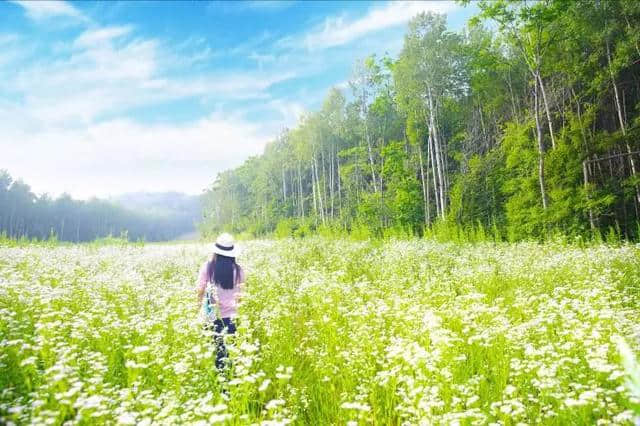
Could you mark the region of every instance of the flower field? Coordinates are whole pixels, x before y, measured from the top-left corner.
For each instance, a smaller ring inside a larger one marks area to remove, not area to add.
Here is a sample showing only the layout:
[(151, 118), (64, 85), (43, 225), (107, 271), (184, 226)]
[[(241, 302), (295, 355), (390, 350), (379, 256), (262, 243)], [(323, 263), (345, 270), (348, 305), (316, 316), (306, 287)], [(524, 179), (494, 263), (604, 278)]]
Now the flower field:
[(207, 244), (109, 245), (0, 247), (0, 424), (363, 424), (633, 424), (640, 402), (625, 384), (625, 374), (615, 341), (621, 335), (638, 354), (640, 326), (640, 249), (632, 245), (577, 247), (554, 243), (488, 244), (460, 245), (427, 241), (354, 242), (313, 239), (245, 242), (239, 262), (247, 269), (247, 291), (240, 308), (237, 335), (229, 345), (234, 369), (227, 377), (217, 375), (212, 338), (203, 330), (195, 290), (198, 267), (210, 255)]

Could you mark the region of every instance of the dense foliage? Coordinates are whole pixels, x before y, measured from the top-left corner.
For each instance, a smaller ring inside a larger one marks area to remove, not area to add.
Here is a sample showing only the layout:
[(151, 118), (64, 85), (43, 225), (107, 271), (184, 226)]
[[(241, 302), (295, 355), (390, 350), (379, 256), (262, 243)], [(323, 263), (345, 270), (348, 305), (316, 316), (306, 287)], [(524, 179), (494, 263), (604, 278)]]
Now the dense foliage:
[(444, 15), (420, 14), (410, 22), (399, 57), (370, 57), (357, 63), (348, 95), (332, 88), (319, 111), (307, 114), (298, 125), (268, 145), (263, 155), (251, 158), (238, 168), (220, 174), (208, 192), (204, 232), (226, 229), (262, 234), (299, 235), (314, 229), (338, 229), (367, 234), (381, 234), (395, 230), (405, 233), (421, 233), (438, 222), (465, 229), (483, 227), (512, 240), (544, 237), (553, 231), (575, 236), (614, 232), (629, 238), (638, 238), (640, 201), (640, 31), (640, 2), (633, 0), (609, 1), (576, 0), (502, 1), (478, 2), (481, 12), (461, 32), (448, 31)]
[[(171, 197), (163, 196), (154, 203), (161, 202), (164, 208), (161, 212), (158, 207), (154, 209), (148, 195), (136, 206), (133, 196), (115, 202), (111, 202), (94, 198), (88, 201), (75, 200), (66, 194), (54, 199), (45, 194), (38, 196), (33, 193), (28, 185), (19, 180), (14, 181), (6, 171), (0, 170), (0, 235), (13, 239), (23, 238), (40, 240), (53, 238), (65, 241), (81, 242), (109, 236), (126, 237), (132, 240), (160, 241), (172, 239), (195, 230), (194, 222), (200, 213), (198, 200), (185, 204), (183, 197), (178, 194)], [(132, 206), (126, 209), (122, 204)]]
[[(239, 307), (239, 332), (228, 346), (234, 362), (230, 376), (216, 374), (213, 343), (198, 318), (195, 284), (198, 267), (210, 254), (210, 247), (197, 244), (0, 248), (0, 424), (195, 424), (286, 424), (317, 425), (340, 424), (521, 424), (584, 425), (633, 424), (633, 410), (640, 408), (640, 375), (626, 388), (623, 361), (637, 371), (632, 359), (638, 347), (640, 250), (635, 246), (578, 248), (556, 243), (536, 243), (460, 245), (423, 240), (355, 243), (346, 240), (312, 239), (246, 242), (239, 261), (248, 271), (246, 294)], [(630, 345), (619, 358), (616, 343), (624, 338)]]

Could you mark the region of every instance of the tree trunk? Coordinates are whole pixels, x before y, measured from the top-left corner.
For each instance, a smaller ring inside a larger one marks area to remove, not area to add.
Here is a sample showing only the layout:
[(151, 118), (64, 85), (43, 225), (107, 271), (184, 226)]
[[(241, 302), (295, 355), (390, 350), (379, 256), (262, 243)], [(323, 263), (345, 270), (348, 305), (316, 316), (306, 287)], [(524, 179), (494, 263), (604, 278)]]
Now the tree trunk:
[(429, 87), (428, 91), (429, 113), (429, 121), (430, 132), (432, 135), (434, 149), (433, 153), (435, 158), (438, 178), (438, 189), (437, 196), (439, 196), (440, 208), (440, 217), (444, 220), (446, 208), (445, 193), (444, 189), (445, 187), (443, 172), (443, 163), (440, 143), (435, 121), (435, 109), (431, 90)]
[(324, 210), (323, 206), (322, 193), (320, 186), (320, 183), (318, 177), (318, 170), (317, 159), (315, 155), (314, 154), (313, 162), (314, 160), (315, 169), (316, 189), (316, 193), (318, 200), (318, 206), (320, 213), (320, 217), (323, 224), (325, 223)]
[[(588, 155), (588, 147), (587, 143), (586, 134), (582, 120), (581, 110), (580, 105), (574, 90), (571, 87), (571, 93), (575, 101), (577, 110), (577, 114), (580, 127), (583, 144), (583, 148), (586, 155)], [(589, 170), (588, 165), (586, 159), (583, 162), (583, 174), (585, 193), (587, 202), (588, 204), (590, 200), (589, 175)], [(595, 230), (595, 220), (592, 208), (589, 205), (588, 210), (588, 214), (590, 225), (591, 230)]]
[[(620, 103), (620, 99), (614, 73), (612, 67), (610, 49), (608, 38), (606, 41), (606, 48), (609, 72), (612, 82), (617, 113), (622, 134), (625, 140), (625, 146), (628, 154), (631, 167), (632, 175), (635, 179), (637, 172), (635, 162), (631, 153), (632, 151), (626, 137), (626, 131), (625, 120), (623, 116), (623, 110)], [(640, 203), (640, 187), (635, 183), (636, 201)]]
[(514, 118), (517, 124), (519, 124), (519, 118), (518, 109), (517, 109), (514, 95), (512, 85), (511, 76), (511, 72), (509, 68), (508, 72), (508, 76), (507, 81), (509, 89), (511, 100), (512, 108), (514, 116)]
[[(634, 31), (630, 23), (629, 19), (627, 15), (624, 15), (625, 21), (627, 25), (627, 29), (632, 32)], [(637, 38), (635, 42), (634, 41), (634, 46), (638, 55), (639, 57), (640, 55), (640, 47), (638, 43), (638, 42)]]
[[(325, 207), (327, 207), (328, 208), (326, 200), (327, 200), (327, 183), (326, 172), (325, 161), (324, 150), (320, 148), (320, 157), (322, 168), (322, 198), (325, 202)], [(326, 212), (325, 209), (323, 209), (323, 223)]]
[(561, 114), (562, 118), (561, 135), (564, 134), (566, 125), (566, 119), (565, 115), (566, 115), (565, 95), (565, 89), (563, 85), (562, 90), (562, 112)]
[(366, 116), (365, 118), (365, 133), (369, 160), (372, 177), (372, 182), (374, 190), (374, 194), (378, 192), (377, 185), (377, 180), (375, 172), (375, 168), (374, 163), (372, 151), (368, 129), (368, 125), (366, 123)]
[(536, 127), (536, 134), (538, 145), (539, 162), (538, 167), (539, 182), (540, 186), (543, 210), (547, 210), (548, 202), (545, 188), (544, 169), (544, 148), (542, 130), (539, 117), (539, 104), (538, 83), (538, 79), (534, 77), (534, 112)]
[(379, 150), (380, 156), (381, 165), (379, 174), (380, 178), (380, 189), (382, 193), (384, 191), (383, 184), (384, 157), (383, 159), (382, 155), (383, 151), (386, 145), (386, 139), (387, 121), (387, 117), (385, 113), (385, 117), (383, 122), (381, 140), (381, 145)]
[(283, 166), (282, 168), (282, 176), (283, 190), (283, 194), (285, 206), (286, 209), (287, 198), (287, 194), (286, 181), (285, 170)]
[[(444, 198), (443, 198), (445, 209), (448, 201), (447, 197), (449, 193), (449, 177), (447, 171), (449, 170), (448, 165), (448, 160), (445, 146), (443, 141), (438, 137), (440, 149), (442, 166), (443, 182), (443, 190)], [(436, 114), (434, 114), (434, 118), (435, 128), (439, 136), (438, 116), (440, 115), (436, 112), (438, 111), (438, 104), (436, 99), (435, 108)], [(447, 212), (445, 210), (443, 214)]]
[[(440, 210), (441, 208), (438, 195), (438, 184), (436, 174), (435, 157), (433, 154), (434, 151), (432, 134), (429, 130), (428, 135), (428, 141), (427, 164), (431, 161), (431, 169), (433, 181), (434, 189), (434, 196), (436, 207), (436, 216), (440, 216)], [(427, 195), (429, 190), (427, 186)]]
[(626, 97), (626, 93), (623, 88), (622, 91), (622, 113), (624, 121), (625, 126), (626, 128), (628, 124), (627, 120), (628, 114), (627, 116)]
[(304, 218), (304, 199), (302, 186), (301, 169), (301, 165), (299, 161), (298, 164), (298, 175), (299, 195), (299, 207), (300, 217)]
[(421, 178), (423, 196), (424, 210), (425, 225), (429, 225), (431, 221), (430, 217), (429, 198), (428, 192), (426, 184), (423, 161), (422, 150), (420, 141), (418, 141), (418, 149)]
[(382, 228), (386, 227), (387, 220), (385, 212), (384, 203), (384, 186), (383, 188), (384, 182), (383, 178), (384, 162), (384, 158), (381, 154), (381, 166), (379, 175), (380, 179), (380, 212), (381, 224)]
[(329, 169), (329, 182), (330, 204), (330, 216), (332, 220), (334, 216), (334, 165), (333, 148), (334, 147), (330, 146), (329, 158), (330, 162)]
[(540, 87), (546, 114), (552, 145), (552, 149), (555, 149), (555, 139), (553, 129), (552, 121), (546, 95), (546, 91), (545, 91), (543, 82), (538, 71), (537, 73), (537, 77)]
[(312, 159), (311, 172), (311, 176), (312, 192), (313, 198), (314, 218), (316, 225), (317, 225), (318, 210), (317, 206), (317, 202), (316, 189), (314, 175), (314, 162)]
[(483, 148), (486, 148), (486, 143), (487, 137), (483, 114), (481, 105), (479, 105), (477, 109), (478, 110), (480, 119), (482, 136), (482, 144)]
[[(587, 202), (588, 203), (590, 202), (590, 198), (589, 191), (590, 191), (589, 184), (589, 178), (587, 164), (586, 159), (582, 164), (583, 168), (583, 172), (584, 186)], [(594, 219), (593, 212), (590, 206), (588, 208), (588, 213), (590, 228), (593, 231), (595, 228), (595, 224)]]
[(338, 201), (338, 211), (340, 214), (341, 208), (341, 201), (342, 203), (341, 194), (341, 185), (340, 168), (339, 157), (337, 154), (337, 147), (336, 150), (336, 161), (337, 171)]

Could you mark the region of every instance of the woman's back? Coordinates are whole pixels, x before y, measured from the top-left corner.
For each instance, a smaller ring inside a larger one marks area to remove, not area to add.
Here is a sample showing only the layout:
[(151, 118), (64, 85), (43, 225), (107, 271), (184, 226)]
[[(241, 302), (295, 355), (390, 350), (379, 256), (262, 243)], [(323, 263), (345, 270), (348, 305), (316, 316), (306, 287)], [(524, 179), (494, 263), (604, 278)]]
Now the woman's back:
[[(237, 306), (238, 298), (243, 289), (244, 277), (244, 273), (240, 265), (236, 265), (234, 272), (234, 286), (230, 289), (225, 289), (218, 285), (215, 285), (215, 289), (217, 294), (216, 300), (217, 300), (221, 318), (234, 317), (237, 315)], [(211, 283), (215, 283), (215, 277), (212, 275)]]
[[(220, 318), (235, 317), (237, 314), (237, 306), (238, 298), (243, 289), (244, 277), (244, 272), (241, 266), (236, 264), (233, 273), (233, 287), (229, 289), (222, 288), (222, 286), (215, 284), (215, 273), (210, 266), (210, 262), (206, 262), (201, 266), (199, 282), (200, 286), (204, 290), (209, 285), (210, 296), (217, 305)], [(211, 270), (211, 276), (208, 275)]]

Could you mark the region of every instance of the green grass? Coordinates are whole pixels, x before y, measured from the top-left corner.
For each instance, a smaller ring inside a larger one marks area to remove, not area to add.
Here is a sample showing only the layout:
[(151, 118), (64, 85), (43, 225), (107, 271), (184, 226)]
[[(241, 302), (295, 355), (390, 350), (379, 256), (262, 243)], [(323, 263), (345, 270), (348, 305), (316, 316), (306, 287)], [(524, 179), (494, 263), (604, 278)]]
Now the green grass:
[[(639, 402), (626, 387), (614, 336), (622, 336), (638, 351), (640, 249), (630, 245), (581, 247), (564, 243), (441, 243), (425, 240), (363, 242), (311, 238), (299, 240), (247, 241), (240, 262), (248, 270), (247, 295), (241, 304), (237, 336), (229, 343), (235, 366), (230, 377), (217, 377), (211, 340), (202, 329), (195, 294), (196, 271), (209, 254), (206, 244), (21, 245), (0, 247), (0, 423), (102, 424), (253, 423), (338, 424), (494, 423), (591, 424), (630, 424)], [(228, 399), (220, 390), (229, 388)]]

